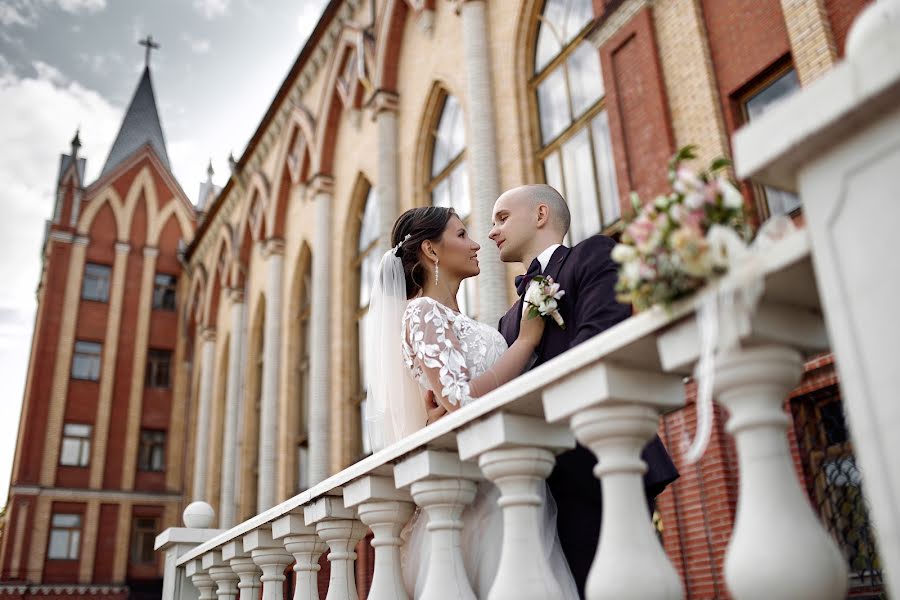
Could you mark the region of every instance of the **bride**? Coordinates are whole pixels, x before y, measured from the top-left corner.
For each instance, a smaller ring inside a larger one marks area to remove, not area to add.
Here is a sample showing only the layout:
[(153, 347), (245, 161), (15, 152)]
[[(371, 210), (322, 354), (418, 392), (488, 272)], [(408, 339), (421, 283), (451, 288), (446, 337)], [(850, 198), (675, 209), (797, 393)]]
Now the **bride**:
[[(518, 339), (508, 348), (503, 336), (495, 329), (461, 314), (456, 298), (462, 280), (480, 274), (477, 254), (480, 246), (470, 238), (465, 226), (452, 208), (424, 207), (407, 210), (395, 223), (392, 234), (393, 247), (382, 258), (373, 289), (365, 330), (365, 362), (368, 386), (367, 423), (373, 448), (378, 451), (519, 376), (524, 370), (542, 336), (544, 320), (523, 318)], [(499, 492), (491, 482), (480, 482), (474, 502), (463, 513), (462, 551), (469, 580), (477, 596), (486, 599), (499, 564), (503, 518), (497, 503)], [(429, 550), (424, 517), (416, 513), (405, 532), (403, 571), (407, 592), (416, 599), (421, 595)], [(556, 509), (551, 496), (544, 491), (544, 550), (566, 599), (578, 599), (577, 591), (556, 534)], [(435, 402), (425, 401), (431, 391)]]

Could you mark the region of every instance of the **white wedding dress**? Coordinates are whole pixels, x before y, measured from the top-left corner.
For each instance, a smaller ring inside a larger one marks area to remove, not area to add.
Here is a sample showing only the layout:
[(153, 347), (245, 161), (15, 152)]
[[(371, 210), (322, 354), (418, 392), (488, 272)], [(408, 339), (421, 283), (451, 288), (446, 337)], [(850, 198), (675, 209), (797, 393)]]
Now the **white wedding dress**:
[[(469, 382), (486, 373), (508, 348), (505, 340), (497, 330), (453, 310), (428, 297), (420, 297), (410, 301), (403, 315), (402, 352), (404, 363), (422, 389), (440, 393), (451, 402), (463, 406), (478, 399), (470, 396)], [(464, 525), (461, 536), (462, 553), (469, 581), (478, 598), (486, 598), (495, 576), (500, 556), (503, 526), (501, 510), (497, 504), (500, 492), (489, 480), (478, 483), (475, 501), (462, 513)], [(419, 599), (430, 552), (426, 532), (426, 516), (418, 511), (404, 531), (403, 564), (404, 583), (411, 597)], [(546, 553), (551, 569), (564, 592), (563, 599), (578, 600), (577, 590), (556, 533), (556, 505), (544, 485), (544, 509), (542, 550)]]

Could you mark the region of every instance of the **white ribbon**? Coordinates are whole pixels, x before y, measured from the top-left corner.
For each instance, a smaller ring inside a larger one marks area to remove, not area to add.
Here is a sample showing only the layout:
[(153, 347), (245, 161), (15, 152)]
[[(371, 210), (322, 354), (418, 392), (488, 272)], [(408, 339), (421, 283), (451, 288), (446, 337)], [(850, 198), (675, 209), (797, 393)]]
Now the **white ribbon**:
[(749, 249), (733, 229), (717, 225), (710, 228), (706, 238), (716, 259), (725, 261), (732, 276), (726, 281), (717, 281), (701, 294), (696, 314), (700, 340), (700, 356), (694, 372), (697, 383), (697, 424), (695, 436), (684, 456), (689, 464), (698, 461), (705, 453), (711, 434), (714, 415), (713, 404), (715, 357), (740, 345), (740, 331), (747, 331), (764, 289), (764, 280), (759, 256), (776, 242), (796, 230), (789, 216), (779, 215), (768, 220), (760, 229)]

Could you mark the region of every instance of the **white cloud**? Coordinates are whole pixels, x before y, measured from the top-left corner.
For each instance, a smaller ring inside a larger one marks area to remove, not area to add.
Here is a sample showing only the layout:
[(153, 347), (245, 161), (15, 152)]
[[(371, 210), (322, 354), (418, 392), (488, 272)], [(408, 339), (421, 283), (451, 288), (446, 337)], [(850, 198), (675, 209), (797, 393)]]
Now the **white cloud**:
[(55, 3), (59, 5), (64, 11), (72, 13), (89, 12), (98, 12), (104, 10), (107, 4), (106, 0), (55, 0)]
[(229, 12), (230, 0), (194, 0), (193, 5), (194, 9), (198, 12), (205, 18), (209, 20), (225, 15)]
[(198, 54), (205, 54), (209, 52), (211, 48), (211, 43), (208, 39), (198, 38), (194, 38), (185, 32), (182, 36), (182, 38), (188, 45), (193, 53)]
[(0, 60), (0, 114), (16, 116), (5, 120), (0, 132), (0, 182), (0, 206), (4, 206), (4, 217), (0, 222), (0, 279), (4, 284), (0, 289), (0, 381), (4, 382), (4, 395), (0, 404), (0, 496), (6, 497), (4, 489), (12, 460), (18, 422), (18, 414), (24, 388), (35, 302), (35, 292), (41, 269), (40, 253), (45, 221), (51, 214), (60, 152), (67, 152), (76, 127), (81, 124), (82, 155), (88, 157), (88, 179), (99, 172), (121, 119), (121, 110), (114, 107), (96, 92), (68, 79), (52, 66), (42, 63), (33, 63), (35, 75), (17, 76), (5, 61)]
[(106, 8), (107, 0), (1, 0), (0, 5), (0, 23), (4, 26), (16, 25), (30, 27), (35, 25), (39, 19), (42, 9), (60, 9), (71, 14), (92, 13), (100, 12)]

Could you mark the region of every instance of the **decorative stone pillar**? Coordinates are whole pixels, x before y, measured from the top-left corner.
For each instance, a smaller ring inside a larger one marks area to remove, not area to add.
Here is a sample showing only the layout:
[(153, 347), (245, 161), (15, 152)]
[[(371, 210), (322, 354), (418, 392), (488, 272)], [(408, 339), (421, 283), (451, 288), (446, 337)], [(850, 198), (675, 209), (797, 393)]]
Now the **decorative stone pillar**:
[(259, 600), (261, 584), (260, 579), (261, 571), (248, 552), (243, 549), (243, 543), (240, 539), (226, 543), (222, 548), (222, 557), (230, 566), (232, 570), (239, 578), (238, 588), (239, 592), (238, 600)]
[(814, 513), (796, 477), (786, 435), (790, 420), (784, 411), (784, 400), (799, 382), (803, 372), (803, 358), (796, 351), (779, 345), (731, 351), (717, 359), (714, 383), (718, 402), (728, 409), (730, 416), (725, 429), (735, 437), (739, 462), (740, 481), (736, 520), (725, 562), (725, 575), (729, 590), (735, 599), (778, 598), (836, 600), (845, 598), (848, 582), (846, 562)]
[(201, 563), (204, 568), (217, 586), (216, 592), (218, 600), (237, 600), (238, 584), (239, 578), (226, 561), (223, 560), (221, 552), (217, 551), (205, 553), (201, 558)]
[(485, 0), (464, 0), (461, 7), (464, 56), (467, 91), (466, 115), (468, 123), (467, 166), (469, 173), (473, 212), (472, 236), (482, 244), (480, 255), (481, 273), (478, 278), (479, 309), (478, 314), (480, 321), (494, 325), (508, 308), (506, 272), (495, 245), (489, 242), (487, 235), (491, 228), (493, 205), (500, 193), (499, 172), (492, 84), (491, 48), (488, 40), (487, 9)]
[(326, 550), (326, 544), (317, 534), (315, 525), (306, 525), (303, 516), (299, 514), (291, 514), (276, 520), (272, 526), (272, 534), (274, 539), (281, 539), (286, 550), (293, 555), (295, 562), (294, 569), (296, 582), (293, 600), (319, 600), (317, 577), (320, 567), (318, 563), (321, 554)]
[(198, 600), (217, 600), (216, 588), (216, 584), (207, 572), (202, 568), (200, 559), (196, 559), (187, 563), (185, 570), (193, 585), (199, 592)]
[(476, 491), (476, 480), (481, 478), (480, 470), (474, 464), (462, 462), (456, 454), (425, 450), (397, 464), (394, 471), (396, 488), (409, 487), (415, 503), (423, 509), (428, 519), (427, 532), (430, 542), (429, 561), (422, 590), (421, 598), (452, 598), (460, 600), (475, 600), (476, 596), (469, 582), (464, 578), (458, 577), (457, 573), (466, 573), (461, 550), (462, 513), (465, 507), (473, 502)]
[(242, 393), (241, 378), (241, 371), (244, 365), (242, 358), (242, 349), (244, 341), (244, 295), (242, 289), (230, 289), (229, 296), (231, 303), (230, 314), (231, 318), (227, 383), (222, 456), (220, 505), (220, 526), (224, 528), (232, 528), (235, 524), (236, 500), (235, 491), (238, 439), (238, 424)]
[(330, 575), (328, 593), (325, 600), (357, 600), (358, 596), (355, 580), (354, 563), (358, 555), (353, 551), (366, 532), (365, 526), (357, 519), (354, 511), (343, 506), (340, 497), (327, 496), (304, 508), (305, 523), (309, 525), (315, 524), (318, 535), (328, 546), (330, 551), (327, 558), (330, 563)]
[(315, 349), (310, 358), (309, 447), (309, 485), (312, 486), (326, 478), (330, 474), (329, 453), (330, 442), (329, 427), (329, 409), (331, 385), (329, 371), (331, 310), (332, 306), (331, 261), (332, 232), (331, 221), (332, 183), (331, 177), (316, 175), (310, 184), (315, 206), (315, 228), (316, 236), (312, 260), (312, 305), (309, 323), (311, 347)]
[(266, 305), (264, 331), (259, 444), (257, 510), (263, 512), (276, 504), (277, 500), (276, 496), (278, 422), (279, 375), (281, 367), (281, 351), (283, 279), (284, 263), (284, 244), (283, 240), (273, 238), (266, 241), (263, 250), (267, 265)]
[(293, 557), (284, 548), (280, 541), (275, 541), (272, 537), (271, 531), (267, 529), (257, 529), (243, 537), (244, 550), (250, 552), (253, 562), (263, 571), (260, 580), (262, 584), (262, 600), (283, 600), (283, 584), (285, 580), (284, 569), (293, 562)]
[(378, 225), (379, 239), (377, 256), (391, 247), (390, 236), (393, 224), (399, 215), (398, 156), (397, 145), (397, 119), (398, 99), (396, 93), (379, 90), (372, 99), (377, 131), (377, 173), (376, 192), (379, 211), (379, 221)]
[(498, 569), (488, 597), (489, 600), (514, 599), (518, 600), (554, 598), (563, 597), (563, 591), (548, 562), (549, 549), (544, 547), (543, 530), (543, 507), (546, 490), (545, 480), (555, 465), (555, 452), (575, 447), (574, 436), (566, 425), (550, 425), (540, 418), (502, 413), (496, 413), (467, 428), (457, 435), (460, 458), (467, 460), (477, 457), (482, 473), (500, 489), (499, 504), (503, 513), (503, 538)]
[(404, 600), (408, 598), (404, 586), (400, 558), (400, 547), (402, 543), (400, 532), (413, 514), (414, 506), (407, 491), (397, 489), (392, 478), (380, 476), (366, 476), (344, 486), (344, 504), (349, 508), (358, 505), (360, 520), (371, 528), (374, 535), (372, 545), (375, 551), (374, 575), (369, 593), (368, 600)]
[(214, 384), (215, 358), (215, 328), (205, 327), (200, 331), (201, 345), (201, 355), (199, 397), (195, 436), (193, 492), (193, 501), (206, 500), (208, 474), (210, 422)]
[(838, 57), (838, 52), (823, 0), (781, 0), (782, 10), (791, 46), (791, 54), (800, 82), (806, 86), (833, 67)]
[(546, 388), (543, 398), (544, 411), (548, 421), (555, 422), (568, 418), (577, 439), (597, 456), (599, 461), (594, 472), (601, 482), (603, 494), (602, 523), (598, 548), (585, 587), (587, 597), (593, 599), (644, 599), (675, 600), (683, 597), (680, 578), (666, 556), (649, 518), (642, 478), (647, 468), (640, 455), (643, 448), (657, 432), (660, 410), (671, 410), (684, 405), (684, 393), (681, 377), (628, 369), (605, 363), (596, 363)]

